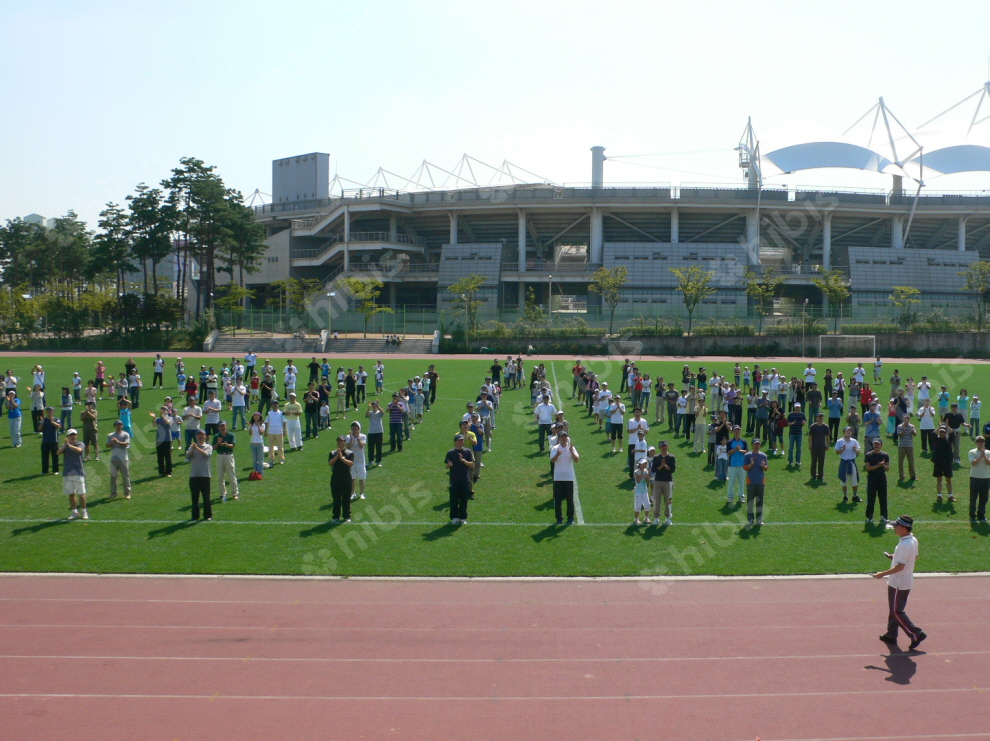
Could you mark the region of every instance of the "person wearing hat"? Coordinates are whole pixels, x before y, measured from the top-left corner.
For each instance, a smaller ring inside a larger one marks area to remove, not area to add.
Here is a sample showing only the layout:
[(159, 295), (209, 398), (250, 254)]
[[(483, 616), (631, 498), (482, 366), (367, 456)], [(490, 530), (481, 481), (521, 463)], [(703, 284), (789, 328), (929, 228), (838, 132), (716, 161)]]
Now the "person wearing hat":
[(563, 524), (562, 505), (566, 500), (567, 508), (568, 525), (573, 524), (575, 515), (574, 492), (576, 477), (574, 464), (580, 460), (578, 452), (570, 440), (567, 431), (559, 431), (557, 443), (550, 450), (551, 461), (554, 465), (554, 498), (556, 525)]
[(748, 450), (748, 446), (745, 440), (741, 438), (741, 429), (739, 425), (732, 425), (733, 437), (728, 441), (727, 450), (729, 458), (728, 471), (727, 502), (733, 504), (734, 497), (738, 495), (739, 503), (746, 503), (745, 482), (745, 472), (743, 468), (743, 461)]
[(888, 520), (887, 497), (887, 472), (891, 466), (888, 454), (882, 451), (882, 438), (873, 438), (871, 445), (871, 450), (864, 455), (864, 463), (867, 474), (867, 495), (866, 522), (868, 526), (873, 524), (873, 516), (876, 502), (879, 501), (881, 524), (886, 524)]
[(931, 459), (933, 466), (933, 475), (936, 479), (936, 502), (940, 504), (943, 500), (942, 492), (943, 479), (945, 479), (949, 503), (957, 501), (953, 494), (953, 455), (952, 444), (948, 437), (948, 430), (943, 426), (939, 426), (935, 439), (931, 446)]
[(904, 460), (907, 459), (910, 479), (912, 481), (916, 480), (914, 461), (914, 438), (917, 434), (917, 430), (911, 422), (912, 416), (910, 412), (906, 412), (897, 428), (898, 466), (899, 481), (904, 482)]
[(990, 451), (986, 450), (985, 438), (981, 435), (976, 438), (976, 447), (970, 451), (968, 457), (970, 464), (970, 484), (969, 517), (971, 521), (986, 522), (986, 511), (990, 489)]
[(653, 458), (651, 465), (653, 476), (654, 523), (660, 525), (660, 516), (661, 503), (663, 504), (665, 524), (669, 526), (672, 522), (673, 480), (673, 476), (676, 469), (676, 463), (675, 456), (669, 454), (669, 447), (667, 441), (661, 441), (658, 452)]
[(110, 498), (116, 498), (118, 491), (118, 475), (122, 480), (125, 499), (131, 499), (131, 484), (129, 466), (129, 456), (128, 451), (131, 440), (131, 435), (125, 431), (122, 420), (114, 420), (114, 432), (108, 435), (106, 447), (110, 450), (109, 466), (110, 470)]
[(894, 529), (899, 538), (898, 543), (893, 554), (885, 552), (884, 555), (891, 560), (891, 568), (871, 575), (877, 579), (888, 577), (888, 623), (886, 632), (880, 635), (880, 640), (896, 647), (899, 630), (903, 630), (910, 639), (909, 650), (915, 650), (927, 637), (926, 633), (911, 622), (905, 611), (906, 604), (913, 585), (913, 577), (915, 564), (919, 551), (918, 541), (913, 534), (913, 518), (907, 515), (902, 515), (894, 522)]
[(743, 468), (746, 472), (747, 502), (747, 515), (748, 525), (763, 525), (763, 507), (765, 491), (765, 479), (768, 468), (768, 458), (761, 450), (761, 441), (758, 437), (752, 440), (752, 452), (747, 453), (744, 457)]
[(858, 469), (856, 463), (861, 447), (858, 441), (852, 437), (852, 428), (847, 426), (844, 431), (844, 435), (836, 442), (835, 451), (840, 458), (840, 463), (838, 471), (838, 477), (841, 483), (843, 494), (842, 503), (848, 503), (848, 490), (850, 486), (853, 492), (852, 501), (857, 503), (863, 501), (858, 495), (859, 480)]
[(638, 527), (641, 523), (640, 518), (642, 512), (644, 524), (648, 525), (650, 521), (650, 515), (651, 504), (649, 494), (650, 478), (649, 461), (645, 456), (637, 460), (634, 475), (634, 525)]
[(85, 476), (83, 457), (85, 446), (78, 440), (78, 433), (76, 429), (68, 429), (64, 443), (57, 449), (57, 454), (63, 458), (63, 492), (68, 496), (70, 509), (69, 519), (89, 519), (86, 497)]
[[(474, 467), (474, 453), (465, 447), (465, 434), (458, 433), (454, 437), (454, 447), (448, 451), (445, 457), (445, 465), (448, 470), (449, 478), (449, 500), (451, 524), (467, 524), (467, 504), (471, 491), (472, 484), (471, 477)], [(466, 423), (462, 421), (462, 429)]]
[(789, 414), (786, 421), (789, 431), (788, 460), (788, 466), (793, 465), (796, 458), (796, 465), (800, 470), (801, 464), (802, 443), (804, 426), (807, 422), (807, 418), (803, 412), (800, 403), (795, 403), (793, 407), (793, 411)]

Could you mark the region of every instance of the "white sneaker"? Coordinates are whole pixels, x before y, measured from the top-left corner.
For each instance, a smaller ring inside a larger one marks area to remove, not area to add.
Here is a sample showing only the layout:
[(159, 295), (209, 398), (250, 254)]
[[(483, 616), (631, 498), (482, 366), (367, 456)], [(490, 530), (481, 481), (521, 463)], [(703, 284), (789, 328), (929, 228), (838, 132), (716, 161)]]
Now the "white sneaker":
[(665, 525), (669, 526), (673, 524), (672, 518), (667, 518), (665, 521)]
[(363, 500), (366, 498), (364, 493), (361, 493), (359, 497), (362, 501)]
[(85, 520), (89, 520), (88, 510), (83, 508), (81, 516), (81, 519)]
[(226, 504), (227, 498), (226, 494), (223, 494), (222, 497), (221, 502)]
[(460, 522), (460, 520), (458, 518), (454, 518), (450, 520), (451, 524), (459, 524)]
[(72, 510), (68, 518), (70, 520), (80, 519), (80, 513), (76, 510)]
[(357, 499), (357, 494), (352, 494), (351, 496), (351, 500), (353, 501)]

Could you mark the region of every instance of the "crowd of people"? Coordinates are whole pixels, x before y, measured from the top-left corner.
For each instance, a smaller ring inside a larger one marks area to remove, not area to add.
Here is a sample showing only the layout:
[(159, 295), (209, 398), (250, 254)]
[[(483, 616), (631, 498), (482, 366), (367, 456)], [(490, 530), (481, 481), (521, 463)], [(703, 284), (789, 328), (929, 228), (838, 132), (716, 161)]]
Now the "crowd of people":
[[(218, 369), (202, 364), (198, 372), (187, 369), (182, 357), (174, 361), (177, 394), (166, 397), (157, 412), (151, 412), (159, 477), (172, 478), (174, 451), (188, 463), (193, 520), (212, 519), (212, 479), (219, 478), (221, 502), (241, 497), (235, 455), (238, 443), (235, 431), (248, 434), (252, 465), (249, 480), (263, 480), (265, 470), (286, 463), (286, 452), (303, 452), (307, 440), (314, 440), (347, 414), (363, 416), (337, 437), (337, 449), (330, 457), (334, 520), (349, 523), (351, 499), (364, 499), (368, 467), (381, 467), (387, 415), (390, 449), (399, 451), (435, 401), (438, 377), (434, 365), (393, 394), (389, 403), (368, 397), (369, 378), (374, 381), (376, 398), (384, 393), (385, 365), (379, 359), (371, 370), (338, 367), (335, 373), (325, 357), (319, 363), (314, 356), (305, 367), (310, 373), (304, 389), (299, 388), (299, 369), (290, 358), (281, 372), (282, 385), (278, 385), (275, 366), (250, 351), (241, 359), (234, 357)], [(49, 404), (45, 369), (36, 364), (28, 388), (9, 370), (5, 373), (3, 410), (8, 420), (12, 448), (23, 446), (22, 400), (31, 402), (32, 432), (41, 438), (42, 475), (61, 475), (70, 508), (69, 519), (88, 519), (85, 462), (104, 460), (109, 473), (109, 497), (131, 499), (130, 452), (135, 440), (132, 410), (139, 408), (143, 379), (133, 358), (127, 359), (117, 381), (102, 361), (96, 362), (92, 378), (84, 388), (79, 372), (74, 372), (70, 387), (62, 387), (59, 419)], [(98, 409), (105, 400), (112, 405), (113, 431), (101, 440)], [(164, 389), (165, 361), (159, 353), (152, 362), (152, 388)], [(82, 436), (73, 426), (74, 407), (81, 406)]]

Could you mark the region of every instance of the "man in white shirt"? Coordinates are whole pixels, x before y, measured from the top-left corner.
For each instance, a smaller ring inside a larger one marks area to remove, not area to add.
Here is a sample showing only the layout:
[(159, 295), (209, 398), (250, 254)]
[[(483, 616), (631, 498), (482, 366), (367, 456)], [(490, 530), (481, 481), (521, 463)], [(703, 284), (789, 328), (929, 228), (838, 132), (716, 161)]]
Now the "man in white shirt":
[(842, 486), (843, 494), (842, 503), (848, 503), (848, 488), (852, 487), (853, 495), (852, 502), (863, 502), (858, 495), (859, 476), (856, 461), (861, 448), (859, 442), (852, 437), (852, 428), (848, 426), (844, 428), (844, 435), (835, 443), (835, 450), (840, 459), (838, 475)]
[(242, 425), (241, 430), (245, 430), (247, 426), (246, 422), (245, 413), (247, 401), (248, 390), (244, 385), (239, 375), (230, 388), (230, 393), (233, 413), (233, 417), (231, 427), (231, 431), (235, 430), (237, 422), (238, 416), (240, 416)]
[(804, 371), (804, 380), (806, 384), (815, 382), (816, 379), (817, 372), (810, 361)]
[(861, 361), (854, 369), (852, 374), (854, 382), (861, 385), (864, 381), (866, 376), (866, 372)]
[(917, 391), (919, 403), (930, 399), (931, 383), (928, 381), (927, 376), (922, 376), (921, 382), (917, 385)]
[(550, 403), (550, 396), (544, 395), (541, 403), (536, 406), (534, 415), (539, 426), (539, 444), (541, 453), (545, 453), (545, 446), (546, 438), (550, 431), (557, 412), (556, 408)]
[(881, 383), (882, 379), (882, 367), (883, 363), (880, 357), (877, 357), (874, 366), (874, 385)]
[(222, 408), (222, 404), (213, 389), (208, 392), (208, 398), (203, 404), (202, 409), (205, 416), (205, 430), (208, 438), (217, 433)]
[(159, 353), (157, 354), (154, 363), (154, 373), (153, 377), (152, 388), (157, 384), (159, 388), (163, 388), (163, 381), (164, 361)]
[(884, 555), (891, 560), (891, 568), (871, 575), (877, 579), (888, 577), (888, 603), (889, 607), (888, 624), (886, 632), (880, 636), (880, 640), (891, 645), (896, 646), (899, 629), (903, 629), (910, 639), (909, 650), (915, 650), (919, 644), (927, 638), (926, 633), (911, 622), (905, 611), (906, 602), (913, 584), (913, 576), (915, 564), (919, 551), (918, 541), (913, 535), (913, 518), (904, 514), (894, 522), (894, 529), (900, 539), (893, 554), (885, 552)]
[(641, 429), (645, 434), (649, 432), (649, 426), (647, 420), (642, 417), (642, 410), (637, 407), (634, 411), (634, 417), (628, 420), (627, 425), (628, 436), (627, 437), (627, 449), (629, 476), (631, 480), (633, 478), (634, 462), (645, 456), (646, 451), (646, 447), (643, 448), (642, 455), (637, 455), (635, 451), (638, 438), (637, 434)]
[(554, 501), (556, 521), (557, 526), (563, 524), (562, 504), (566, 501), (567, 507), (567, 525), (574, 524), (575, 513), (574, 496), (574, 487), (576, 479), (574, 464), (580, 460), (578, 452), (571, 442), (567, 431), (559, 431), (557, 444), (552, 447), (550, 452), (551, 462), (554, 467)]
[(986, 450), (985, 438), (981, 435), (976, 438), (976, 447), (970, 451), (968, 456), (970, 464), (970, 492), (969, 517), (971, 521), (986, 522), (986, 510), (990, 488), (990, 451)]

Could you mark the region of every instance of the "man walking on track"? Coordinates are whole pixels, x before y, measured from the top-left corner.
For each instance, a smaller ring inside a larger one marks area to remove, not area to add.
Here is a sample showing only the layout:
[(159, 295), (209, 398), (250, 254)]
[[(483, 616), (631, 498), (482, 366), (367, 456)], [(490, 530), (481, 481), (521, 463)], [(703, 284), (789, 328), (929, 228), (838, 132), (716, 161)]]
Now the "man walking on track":
[(909, 649), (913, 651), (928, 637), (925, 632), (913, 624), (906, 614), (905, 608), (913, 583), (914, 566), (919, 552), (918, 541), (913, 535), (913, 518), (904, 514), (894, 522), (894, 529), (900, 539), (893, 554), (884, 552), (885, 556), (891, 559), (891, 569), (872, 574), (874, 578), (888, 577), (888, 597), (889, 611), (887, 631), (880, 636), (880, 640), (896, 647), (899, 629), (903, 629), (910, 639)]
[(574, 485), (576, 479), (574, 465), (579, 459), (578, 452), (571, 442), (566, 431), (561, 431), (558, 435), (558, 441), (550, 450), (551, 463), (554, 464), (554, 481), (553, 485), (556, 525), (563, 524), (562, 505), (566, 500), (567, 506), (567, 525), (574, 524), (575, 513), (574, 494)]

